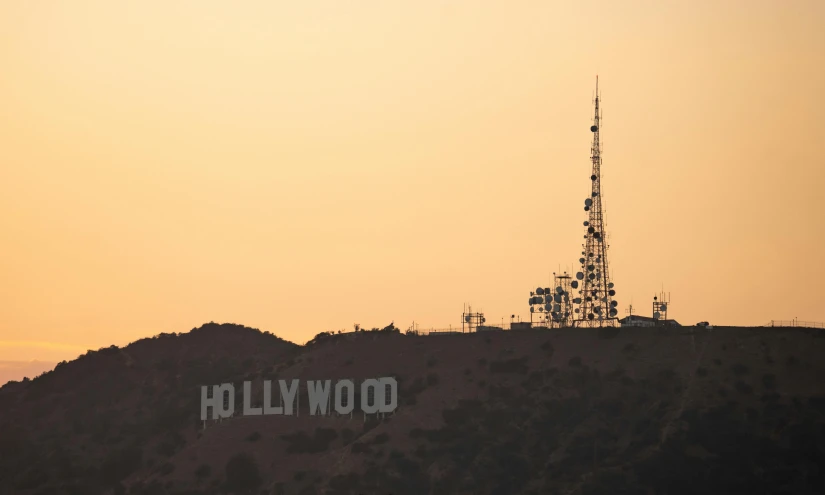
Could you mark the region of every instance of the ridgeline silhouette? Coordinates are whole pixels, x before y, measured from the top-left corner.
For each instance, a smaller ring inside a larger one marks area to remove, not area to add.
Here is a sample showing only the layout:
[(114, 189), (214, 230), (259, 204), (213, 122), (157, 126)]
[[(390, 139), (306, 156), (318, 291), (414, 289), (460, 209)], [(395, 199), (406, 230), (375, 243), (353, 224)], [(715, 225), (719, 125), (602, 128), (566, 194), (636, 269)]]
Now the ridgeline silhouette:
[[(567, 493), (573, 494), (822, 493), (825, 486), (825, 369), (823, 330), (768, 328), (606, 328), (515, 331), (433, 336), (404, 335), (391, 325), (382, 330), (340, 334), (324, 332), (302, 347), (268, 333), (238, 325), (210, 323), (183, 334), (167, 334), (89, 353), (31, 381), (10, 383), (0, 388), (0, 494), (295, 494), (493, 495)], [(359, 379), (394, 375), (399, 383), (397, 411), (382, 419), (355, 413), (353, 417), (285, 416), (237, 417), (204, 426), (200, 418), (200, 386), (252, 380), (258, 388), (262, 379)]]

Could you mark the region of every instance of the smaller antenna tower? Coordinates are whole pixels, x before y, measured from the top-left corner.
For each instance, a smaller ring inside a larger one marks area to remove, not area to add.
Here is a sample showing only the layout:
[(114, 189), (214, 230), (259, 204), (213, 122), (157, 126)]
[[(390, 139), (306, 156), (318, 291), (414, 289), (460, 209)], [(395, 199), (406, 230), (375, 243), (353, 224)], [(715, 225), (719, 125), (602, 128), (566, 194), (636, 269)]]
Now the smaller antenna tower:
[(486, 318), (482, 312), (473, 313), (470, 305), (466, 305), (462, 314), (462, 333), (467, 332), (473, 332), (473, 329), (478, 327), (486, 322)]
[(666, 293), (662, 292), (657, 296), (653, 296), (653, 318), (657, 324), (667, 322), (667, 313), (670, 302), (670, 293), (664, 294)]
[(572, 276), (565, 271), (561, 274), (553, 273), (555, 289), (553, 296), (553, 304), (551, 314), (553, 326), (558, 328), (567, 327), (572, 325), (573, 311), (573, 302), (571, 298), (572, 286)]
[(529, 307), (530, 305), (530, 318), (531, 326), (537, 326), (544, 327), (548, 326), (551, 322), (548, 318), (552, 309), (553, 299), (553, 291), (548, 287), (545, 288), (537, 287), (534, 292), (530, 292)]

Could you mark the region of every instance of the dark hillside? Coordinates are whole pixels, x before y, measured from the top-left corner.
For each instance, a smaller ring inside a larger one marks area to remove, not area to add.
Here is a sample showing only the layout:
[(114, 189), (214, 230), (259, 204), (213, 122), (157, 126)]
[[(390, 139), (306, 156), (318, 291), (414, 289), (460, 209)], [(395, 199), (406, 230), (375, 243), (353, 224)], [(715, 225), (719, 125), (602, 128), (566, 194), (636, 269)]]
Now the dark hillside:
[[(574, 494), (823, 493), (825, 457), (825, 332), (778, 328), (576, 329), (411, 337), (390, 331), (320, 336), (303, 348), (244, 327), (208, 325), (187, 334), (146, 339), (121, 349), (106, 349), (83, 357), (29, 383), (12, 384), (0, 390), (0, 481), (6, 493), (40, 494), (63, 493), (204, 494), (208, 493), (301, 494), (456, 494), (489, 495), (567, 493)], [(354, 416), (237, 417), (201, 428), (198, 385), (253, 380), (253, 392), (259, 393), (262, 379), (360, 379), (394, 375), (399, 380), (399, 406), (394, 414), (383, 418)]]

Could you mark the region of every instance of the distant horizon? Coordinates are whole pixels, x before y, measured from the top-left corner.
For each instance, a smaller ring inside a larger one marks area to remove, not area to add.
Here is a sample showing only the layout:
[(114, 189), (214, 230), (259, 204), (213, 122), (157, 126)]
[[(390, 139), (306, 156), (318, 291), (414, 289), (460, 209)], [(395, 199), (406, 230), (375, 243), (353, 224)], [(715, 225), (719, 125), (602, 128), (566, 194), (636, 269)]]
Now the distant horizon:
[(632, 301), (639, 314), (649, 314), (651, 298), (663, 290), (671, 294), (669, 317), (685, 324), (760, 326), (774, 319), (825, 322), (825, 264), (820, 260), (825, 231), (820, 195), (825, 188), (825, 166), (816, 144), (825, 133), (825, 65), (825, 2), (756, 0), (647, 2), (633, 7), (603, 0), (587, 3), (469, 1), (275, 3), (252, 0), (242, 7), (218, 2), (143, 2), (132, 4), (87, 0), (83, 5), (10, 1), (0, 4), (0, 60), (6, 73), (0, 83), (0, 223), (0, 362), (59, 362), (84, 349), (124, 345), (150, 334), (178, 332), (192, 321), (238, 321), (253, 328), (280, 329), (282, 339), (304, 343), (323, 330), (396, 323), (402, 330), (416, 320), (422, 329), (459, 323), (462, 305), (469, 302), (493, 323), (514, 314), (529, 320), (528, 295), (559, 269), (576, 273), (587, 218), (582, 203), (590, 193), (590, 144), (596, 74), (601, 94), (602, 181), (610, 273), (621, 318)]

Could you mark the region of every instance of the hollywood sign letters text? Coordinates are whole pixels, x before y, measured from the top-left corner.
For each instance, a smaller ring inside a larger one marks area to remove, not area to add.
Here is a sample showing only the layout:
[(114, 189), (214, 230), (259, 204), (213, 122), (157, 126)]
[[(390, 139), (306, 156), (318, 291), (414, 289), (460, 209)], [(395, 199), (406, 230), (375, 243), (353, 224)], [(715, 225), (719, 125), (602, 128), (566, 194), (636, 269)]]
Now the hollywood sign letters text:
[[(345, 379), (336, 381), (334, 388), (331, 380), (306, 381), (310, 415), (328, 415), (332, 405), (337, 413), (343, 415), (352, 413), (355, 406), (355, 385), (352, 380)], [(280, 396), (279, 405), (273, 405), (273, 385), (271, 380), (264, 380), (262, 403), (257, 407), (252, 407), (252, 382), (245, 381), (243, 387), (243, 416), (270, 415), (295, 415), (300, 405), (298, 394), (300, 382), (297, 378), (290, 380), (277, 380)], [(360, 385), (360, 409), (366, 414), (384, 413), (393, 412), (397, 406), (397, 382), (392, 376), (365, 380)], [(229, 418), (235, 414), (235, 389), (232, 383), (211, 386), (211, 394), (208, 386), (201, 386), (201, 420)], [(208, 413), (210, 408), (212, 413), (210, 419)], [(330, 404), (334, 397), (334, 405)]]

